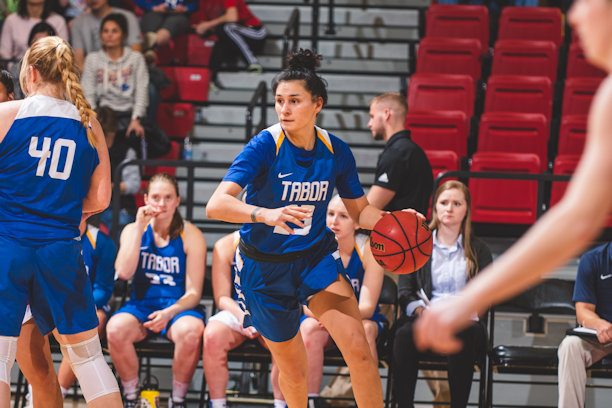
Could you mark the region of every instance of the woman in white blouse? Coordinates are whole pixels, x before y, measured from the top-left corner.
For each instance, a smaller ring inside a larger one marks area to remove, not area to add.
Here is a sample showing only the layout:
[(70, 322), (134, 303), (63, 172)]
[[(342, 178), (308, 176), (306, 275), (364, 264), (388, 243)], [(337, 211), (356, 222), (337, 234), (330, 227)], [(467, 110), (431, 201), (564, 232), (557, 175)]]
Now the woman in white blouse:
[[(397, 323), (397, 328), (393, 347), (395, 396), (400, 408), (413, 407), (414, 393), (418, 370), (419, 353), (414, 346), (412, 326), (415, 318), (432, 303), (454, 295), (473, 277), (493, 260), (488, 247), (472, 234), (471, 222), (470, 195), (468, 188), (463, 183), (456, 181), (447, 181), (438, 188), (435, 194), (430, 227), (433, 232), (434, 243), (431, 259), (420, 269), (410, 275), (401, 275), (399, 279), (399, 297), (403, 315)], [(448, 356), (448, 374), (451, 397), (451, 408), (466, 407), (469, 398), (475, 359), (481, 349), (485, 346), (486, 336), (484, 327), (475, 316), (473, 324), (458, 335), (463, 342), (463, 349), (459, 352)]]

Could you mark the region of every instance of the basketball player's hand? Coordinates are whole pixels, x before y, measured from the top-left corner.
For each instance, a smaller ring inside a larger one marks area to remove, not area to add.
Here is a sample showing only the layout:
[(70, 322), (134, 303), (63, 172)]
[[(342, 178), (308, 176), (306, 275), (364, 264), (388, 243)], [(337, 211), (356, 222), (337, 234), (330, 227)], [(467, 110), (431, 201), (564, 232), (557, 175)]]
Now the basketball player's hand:
[(157, 333), (161, 332), (167, 325), (170, 320), (171, 320), (172, 316), (164, 310), (159, 310), (152, 313), (148, 316), (149, 321), (146, 322), (142, 325), (147, 329)]
[(144, 226), (148, 224), (153, 217), (157, 216), (161, 212), (157, 209), (156, 209), (150, 205), (146, 205), (139, 208), (137, 212), (136, 219), (136, 223)]
[(422, 221), (426, 221), (426, 217), (422, 214), (415, 210), (410, 208), (406, 208), (408, 209), (403, 209), (402, 211), (414, 214), (416, 214), (418, 218)]
[(456, 333), (465, 327), (469, 326), (472, 322), (471, 318), (472, 314), (465, 312), (470, 310), (464, 303), (464, 298), (457, 296), (440, 302), (436, 302), (427, 309), (422, 312), (415, 322), (414, 327), (414, 338), (416, 347), (421, 351), (430, 350), (438, 353), (447, 354), (452, 354), (461, 350), (462, 342), (455, 337)]
[(314, 209), (295, 205), (286, 206), (274, 209), (269, 209), (263, 208), (258, 214), (259, 220), (270, 226), (278, 226), (282, 228), (292, 235), (294, 234), (294, 230), (286, 224), (289, 223), (295, 224), (299, 228), (304, 228), (306, 225), (303, 220), (312, 218), (313, 210)]

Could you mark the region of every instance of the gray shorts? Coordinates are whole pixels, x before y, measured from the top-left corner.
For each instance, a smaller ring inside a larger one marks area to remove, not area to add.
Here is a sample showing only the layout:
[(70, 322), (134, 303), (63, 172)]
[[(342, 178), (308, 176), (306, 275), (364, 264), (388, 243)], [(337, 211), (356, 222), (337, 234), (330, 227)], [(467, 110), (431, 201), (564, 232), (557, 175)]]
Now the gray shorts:
[(145, 14), (142, 18), (140, 23), (142, 32), (145, 33), (150, 32), (154, 32), (162, 28), (166, 29), (170, 32), (172, 37), (182, 34), (188, 33), (190, 26), (189, 17), (187, 13), (160, 13), (151, 11)]

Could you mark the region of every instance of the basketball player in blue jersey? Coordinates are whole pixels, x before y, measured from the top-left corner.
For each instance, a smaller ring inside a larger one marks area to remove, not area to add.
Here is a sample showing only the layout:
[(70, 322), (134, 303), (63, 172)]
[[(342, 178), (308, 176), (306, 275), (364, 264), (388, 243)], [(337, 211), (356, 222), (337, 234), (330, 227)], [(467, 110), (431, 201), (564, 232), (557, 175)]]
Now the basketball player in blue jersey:
[[(267, 348), (265, 343), (255, 328), (251, 326), (243, 327), (245, 313), (238, 304), (237, 294), (234, 288), (235, 266), (234, 255), (240, 237), (238, 230), (217, 240), (213, 250), (212, 271), (211, 276), (214, 298), (219, 311), (208, 319), (205, 332), (202, 357), (205, 376), (209, 393), (209, 407), (227, 407), (226, 392), (229, 376), (227, 356), (229, 351), (239, 346), (248, 339), (257, 339), (263, 346)], [(274, 398), (274, 408), (287, 408), (278, 384), (278, 366), (273, 362), (271, 375)]]
[[(112, 239), (101, 231), (95, 226), (88, 223), (84, 233), (81, 238), (83, 250), (83, 258), (92, 288), (97, 317), (99, 322), (98, 329), (98, 336), (103, 337), (105, 333), (105, 326), (111, 310), (109, 304), (113, 290), (115, 270), (114, 269), (114, 263), (117, 251), (115, 244)], [(63, 359), (58, 372), (58, 379), (61, 389), (62, 397), (65, 398), (70, 388), (76, 379), (72, 370), (68, 362)]]
[[(612, 117), (609, 112), (612, 105), (612, 76), (608, 75), (601, 84), (593, 100), (589, 113), (586, 143), (581, 160), (562, 200), (552, 208), (517, 242), (474, 279), (455, 297), (435, 304), (416, 321), (415, 342), (420, 349), (430, 348), (440, 353), (455, 353), (462, 347), (455, 334), (472, 323), (471, 316), (481, 314), (493, 304), (501, 302), (529, 286), (536, 284), (541, 276), (562, 265), (589, 245), (602, 229), (612, 209), (612, 191), (610, 184), (612, 177)], [(612, 34), (612, 0), (576, 0), (568, 14), (568, 21), (576, 31), (589, 62), (612, 74), (612, 43), (609, 39)]]
[[(358, 302), (360, 316), (374, 361), (378, 362), (376, 343), (377, 336), (386, 323), (386, 318), (379, 312), (378, 303), (384, 276), (384, 271), (375, 260), (372, 255), (369, 244), (369, 237), (365, 234), (356, 232), (359, 227), (350, 217), (339, 196), (335, 195), (329, 203), (327, 211), (327, 225), (335, 235), (341, 260)], [(305, 343), (308, 360), (308, 369), (307, 380), (309, 397), (318, 397), (320, 391), (323, 371), (324, 350), (332, 345), (331, 339), (326, 327), (317, 320), (308, 308), (304, 306), (304, 314), (300, 327), (300, 331)]]
[[(263, 131), (249, 142), (235, 160), (209, 201), (206, 210), (208, 217), (236, 223), (244, 223), (236, 256), (236, 284), (241, 305), (245, 311), (244, 327), (254, 326), (264, 338), (280, 369), (280, 386), (289, 408), (304, 408), (307, 404), (306, 370), (307, 362), (303, 341), (298, 332), (302, 305), (305, 301), (316, 318), (324, 324), (339, 347), (349, 367), (357, 404), (361, 407), (382, 407), (383, 401), (380, 378), (365, 335), (355, 295), (344, 272), (333, 233), (325, 225), (327, 205), (336, 188), (350, 215), (362, 228), (371, 229), (382, 216), (381, 211), (369, 205), (359, 182), (354, 159), (347, 144), (315, 125), (317, 115), (327, 101), (326, 83), (315, 71), (321, 57), (310, 51), (299, 50), (288, 57), (288, 67), (274, 79), (272, 86), (279, 123)], [(235, 198), (246, 187), (246, 203)]]
[(139, 208), (135, 222), (127, 225), (122, 232), (115, 268), (119, 279), (132, 279), (132, 293), (129, 301), (110, 318), (107, 327), (107, 336), (111, 357), (122, 382), (126, 407), (137, 407), (139, 361), (134, 345), (154, 332), (167, 336), (175, 345), (173, 361), (173, 385), (168, 407), (186, 407), (184, 400), (199, 358), (205, 318), (200, 302), (204, 282), (206, 255), (206, 244), (203, 234), (196, 226), (183, 220), (178, 210), (180, 202), (178, 184), (172, 176), (161, 172), (150, 179), (145, 196), (145, 205)]
[(89, 407), (121, 407), (121, 402), (116, 381), (103, 357), (96, 329), (98, 323), (91, 290), (81, 256), (79, 225), (81, 220), (104, 209), (110, 200), (110, 180), (108, 155), (101, 129), (82, 93), (74, 65), (71, 47), (59, 37), (46, 37), (35, 42), (24, 56), (20, 80), (28, 98), (0, 104), (0, 259), (0, 315), (5, 316), (0, 325), (0, 406), (8, 408), (10, 396), (10, 370), (15, 358), (15, 347), (28, 301), (37, 326), (44, 335), (52, 331), (62, 346), (62, 352), (75, 372)]

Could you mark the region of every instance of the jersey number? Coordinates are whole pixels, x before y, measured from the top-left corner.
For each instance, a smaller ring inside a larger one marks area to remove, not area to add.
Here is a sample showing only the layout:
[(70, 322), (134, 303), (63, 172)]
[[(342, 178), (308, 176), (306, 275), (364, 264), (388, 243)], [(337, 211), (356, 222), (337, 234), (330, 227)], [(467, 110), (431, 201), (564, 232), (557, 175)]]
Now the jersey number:
[[(313, 217), (303, 220), (305, 227), (301, 228), (294, 228), (293, 231), (295, 235), (305, 236), (310, 232), (312, 224), (312, 218)], [(278, 234), (285, 235), (290, 235), (288, 231), (279, 226), (275, 226), (273, 232)], [(302, 205), (300, 207), (312, 210), (314, 215), (315, 205)]]
[(176, 286), (176, 282), (174, 282), (173, 277), (174, 276), (164, 274), (146, 273), (145, 272), (145, 276), (150, 279), (149, 280), (151, 284), (158, 285)]
[[(76, 148), (76, 143), (72, 140), (59, 138), (54, 144), (52, 153), (51, 150), (51, 138), (47, 137), (43, 138), (42, 148), (38, 150), (38, 137), (34, 136), (31, 139), (28, 152), (30, 156), (39, 159), (36, 176), (42, 177), (45, 171), (47, 159), (51, 158), (51, 161), (48, 172), (50, 177), (55, 179), (66, 180), (70, 177)], [(63, 170), (58, 172), (58, 164), (65, 147), (66, 149), (66, 157)]]

